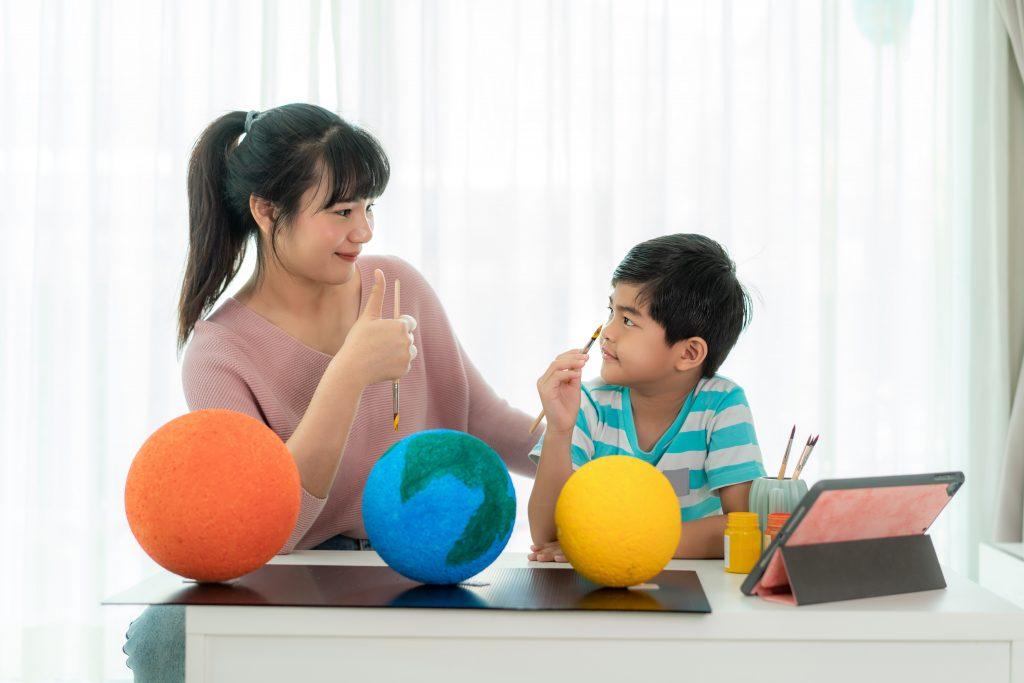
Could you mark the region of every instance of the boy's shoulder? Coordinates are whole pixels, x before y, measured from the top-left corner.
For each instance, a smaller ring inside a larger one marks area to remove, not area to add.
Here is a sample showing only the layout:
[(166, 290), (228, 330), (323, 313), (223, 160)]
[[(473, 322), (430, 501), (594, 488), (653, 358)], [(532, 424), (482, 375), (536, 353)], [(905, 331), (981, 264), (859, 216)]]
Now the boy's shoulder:
[(740, 405), (747, 406), (747, 401), (745, 391), (736, 381), (722, 375), (716, 374), (709, 378), (702, 378), (695, 389), (694, 399), (691, 412), (704, 411), (710, 411), (719, 412), (733, 406)]
[(712, 392), (714, 391), (727, 393), (735, 391), (743, 391), (742, 387), (735, 381), (725, 376), (716, 374), (709, 378), (702, 378), (697, 387), (698, 393), (707, 391)]

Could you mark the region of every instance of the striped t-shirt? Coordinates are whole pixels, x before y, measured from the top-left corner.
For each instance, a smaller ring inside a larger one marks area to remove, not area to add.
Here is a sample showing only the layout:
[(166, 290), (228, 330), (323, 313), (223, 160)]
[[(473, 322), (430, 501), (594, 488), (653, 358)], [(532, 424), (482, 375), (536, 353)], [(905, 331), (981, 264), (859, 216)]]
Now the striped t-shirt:
[[(765, 475), (750, 409), (742, 388), (726, 378), (716, 375), (711, 378), (702, 378), (688, 396), (675, 420), (650, 451), (643, 451), (638, 445), (628, 387), (607, 384), (600, 378), (583, 383), (580, 409), (572, 437), (571, 454), (573, 471), (595, 458), (609, 455), (630, 455), (647, 461), (665, 474), (677, 493), (683, 522), (723, 513), (717, 491), (723, 487), (756, 479)], [(543, 443), (543, 436), (531, 451), (530, 458), (538, 464)]]

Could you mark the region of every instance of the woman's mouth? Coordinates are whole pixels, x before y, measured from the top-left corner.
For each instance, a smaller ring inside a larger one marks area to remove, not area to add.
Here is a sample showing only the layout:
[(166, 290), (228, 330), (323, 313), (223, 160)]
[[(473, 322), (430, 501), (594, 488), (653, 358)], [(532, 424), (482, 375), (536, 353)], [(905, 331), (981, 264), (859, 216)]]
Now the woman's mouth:
[(358, 252), (353, 254), (348, 254), (339, 252), (335, 252), (335, 255), (344, 260), (351, 262), (355, 262), (358, 256)]

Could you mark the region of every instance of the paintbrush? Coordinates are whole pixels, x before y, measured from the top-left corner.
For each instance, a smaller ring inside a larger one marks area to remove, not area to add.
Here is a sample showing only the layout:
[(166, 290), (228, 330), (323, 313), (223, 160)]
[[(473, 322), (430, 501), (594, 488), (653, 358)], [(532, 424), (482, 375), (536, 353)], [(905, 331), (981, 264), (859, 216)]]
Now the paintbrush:
[[(397, 432), (400, 418), (400, 399), (399, 380), (393, 381), (393, 430)], [(394, 285), (394, 308), (393, 315), (396, 320), (400, 317), (400, 281), (396, 279)]]
[(794, 440), (796, 427), (794, 424), (786, 447), (784, 456), (778, 475), (777, 479), (784, 479), (786, 469), (791, 449)]
[[(599, 338), (604, 325), (602, 324), (598, 326), (583, 349), (581, 353), (587, 353), (598, 338)], [(530, 433), (534, 432), (546, 413), (542, 410), (535, 419), (530, 428)]]
[(815, 435), (813, 438), (809, 437), (808, 442), (799, 460), (793, 475), (793, 480), (797, 480), (805, 466), (810, 456), (810, 455), (817, 443), (820, 435)]

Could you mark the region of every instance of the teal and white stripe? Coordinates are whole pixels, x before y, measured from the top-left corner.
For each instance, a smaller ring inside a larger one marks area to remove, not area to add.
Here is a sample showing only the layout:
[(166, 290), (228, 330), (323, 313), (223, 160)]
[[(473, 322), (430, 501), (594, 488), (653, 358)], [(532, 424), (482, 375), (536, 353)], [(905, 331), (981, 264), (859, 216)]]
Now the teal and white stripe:
[[(686, 400), (676, 419), (650, 451), (642, 451), (637, 442), (628, 387), (605, 384), (601, 378), (584, 382), (580, 409), (573, 434), (571, 450), (573, 469), (577, 469), (592, 459), (609, 455), (628, 455), (645, 460), (664, 472), (676, 489), (683, 521), (690, 521), (723, 512), (716, 491), (723, 487), (752, 480), (765, 475), (750, 409), (742, 388), (726, 378), (717, 375), (709, 379), (702, 378)], [(530, 453), (530, 458), (537, 464), (543, 444), (543, 436)]]

